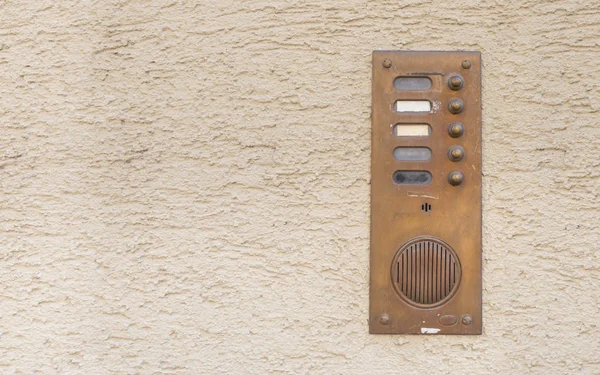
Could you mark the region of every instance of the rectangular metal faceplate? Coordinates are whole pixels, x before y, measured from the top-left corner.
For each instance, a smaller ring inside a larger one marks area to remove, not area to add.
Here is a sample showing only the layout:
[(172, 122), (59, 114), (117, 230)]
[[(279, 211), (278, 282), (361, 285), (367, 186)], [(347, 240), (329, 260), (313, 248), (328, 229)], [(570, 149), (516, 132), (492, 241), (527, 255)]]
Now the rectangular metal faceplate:
[(370, 301), (370, 332), (382, 334), (482, 334), (481, 291), (481, 57), (479, 52), (374, 51), (373, 56), (372, 117)]

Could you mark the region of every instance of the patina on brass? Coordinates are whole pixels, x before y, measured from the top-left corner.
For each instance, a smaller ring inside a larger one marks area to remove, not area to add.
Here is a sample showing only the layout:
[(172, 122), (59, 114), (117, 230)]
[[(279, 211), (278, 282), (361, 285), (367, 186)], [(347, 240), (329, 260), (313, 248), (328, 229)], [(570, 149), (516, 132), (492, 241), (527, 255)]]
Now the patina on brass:
[(464, 149), (460, 146), (453, 146), (448, 150), (448, 155), (449, 159), (455, 162), (462, 160), (464, 156)]
[[(481, 334), (482, 325), (481, 304), (481, 60), (479, 52), (442, 52), (376, 51), (373, 55), (371, 201), (370, 302), (369, 324), (371, 333), (390, 334)], [(429, 89), (400, 90), (393, 87), (397, 77), (427, 77), (432, 81)], [(431, 149), (431, 157), (420, 160), (394, 159), (394, 149), (411, 147)], [(432, 103), (430, 112), (396, 112), (393, 105), (398, 101), (426, 101)], [(431, 127), (429, 134), (397, 136), (393, 129), (397, 125), (425, 124)], [(462, 77), (462, 86), (458, 91), (452, 88), (451, 77)], [(428, 178), (407, 180), (411, 172)], [(390, 62), (387, 68), (383, 63), (386, 59)]]
[(463, 111), (464, 107), (464, 102), (460, 99), (456, 98), (449, 100), (448, 107), (449, 111), (454, 114), (457, 114)]
[(464, 80), (459, 76), (453, 76), (448, 80), (448, 84), (449, 88), (456, 91), (461, 89), (462, 88), (464, 84)]
[(464, 176), (462, 172), (460, 171), (453, 171), (449, 173), (448, 179), (449, 183), (454, 186), (457, 186), (463, 183), (464, 179)]
[(463, 135), (464, 131), (464, 128), (462, 124), (457, 122), (456, 122), (449, 124), (448, 131), (449, 135), (454, 138), (457, 138)]

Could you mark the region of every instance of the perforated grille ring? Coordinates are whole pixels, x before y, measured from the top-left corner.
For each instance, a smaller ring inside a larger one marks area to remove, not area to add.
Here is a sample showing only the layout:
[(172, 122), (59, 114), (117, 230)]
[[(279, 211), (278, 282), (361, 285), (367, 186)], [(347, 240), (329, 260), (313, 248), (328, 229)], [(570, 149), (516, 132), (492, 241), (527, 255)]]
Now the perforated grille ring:
[(416, 307), (427, 308), (438, 306), (448, 301), (456, 292), (460, 283), (461, 275), (461, 268), (459, 259), (456, 253), (448, 244), (434, 237), (417, 237), (404, 244), (397, 252), (392, 263), (391, 272), (392, 283), (398, 295), (408, 303)]

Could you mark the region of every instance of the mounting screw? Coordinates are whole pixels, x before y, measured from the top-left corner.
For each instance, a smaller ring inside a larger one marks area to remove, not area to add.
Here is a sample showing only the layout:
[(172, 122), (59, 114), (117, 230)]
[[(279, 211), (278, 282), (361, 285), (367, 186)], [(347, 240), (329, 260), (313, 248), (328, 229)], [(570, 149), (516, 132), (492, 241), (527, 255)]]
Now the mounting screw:
[(390, 316), (387, 314), (382, 314), (379, 320), (379, 322), (383, 325), (388, 325), (390, 322)]
[(464, 60), (461, 64), (462, 68), (465, 69), (470, 69), (472, 65), (470, 61), (468, 60)]
[(462, 317), (462, 324), (467, 325), (467, 326), (471, 325), (473, 320), (471, 316), (467, 314)]
[(459, 76), (453, 76), (448, 80), (448, 84), (449, 88), (455, 91), (459, 90), (463, 87), (464, 83), (464, 80)]
[(455, 122), (450, 124), (448, 128), (448, 132), (451, 137), (456, 138), (462, 136), (464, 132), (464, 128), (462, 124), (458, 122)]
[(448, 154), (448, 156), (450, 160), (456, 162), (462, 160), (464, 156), (464, 150), (462, 147), (458, 146), (453, 146), (449, 149)]
[(392, 62), (390, 60), (386, 59), (384, 60), (383, 60), (382, 64), (384, 68), (390, 68), (392, 66)]
[(451, 185), (456, 186), (461, 185), (464, 180), (464, 175), (459, 171), (453, 171), (449, 173), (448, 177), (448, 181)]
[(450, 100), (448, 106), (449, 111), (454, 114), (456, 114), (462, 112), (464, 108), (464, 102), (460, 99), (455, 98)]

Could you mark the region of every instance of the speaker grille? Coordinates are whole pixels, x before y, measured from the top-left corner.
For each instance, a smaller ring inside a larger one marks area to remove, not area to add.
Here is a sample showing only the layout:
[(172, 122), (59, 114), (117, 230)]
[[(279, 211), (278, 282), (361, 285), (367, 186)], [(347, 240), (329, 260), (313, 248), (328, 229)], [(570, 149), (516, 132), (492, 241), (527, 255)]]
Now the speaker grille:
[(397, 293), (409, 303), (418, 307), (433, 307), (444, 303), (451, 298), (456, 291), (460, 282), (461, 270), (460, 263), (456, 254), (451, 247), (439, 239), (426, 237), (419, 237), (408, 242), (397, 252), (392, 264), (392, 282)]

